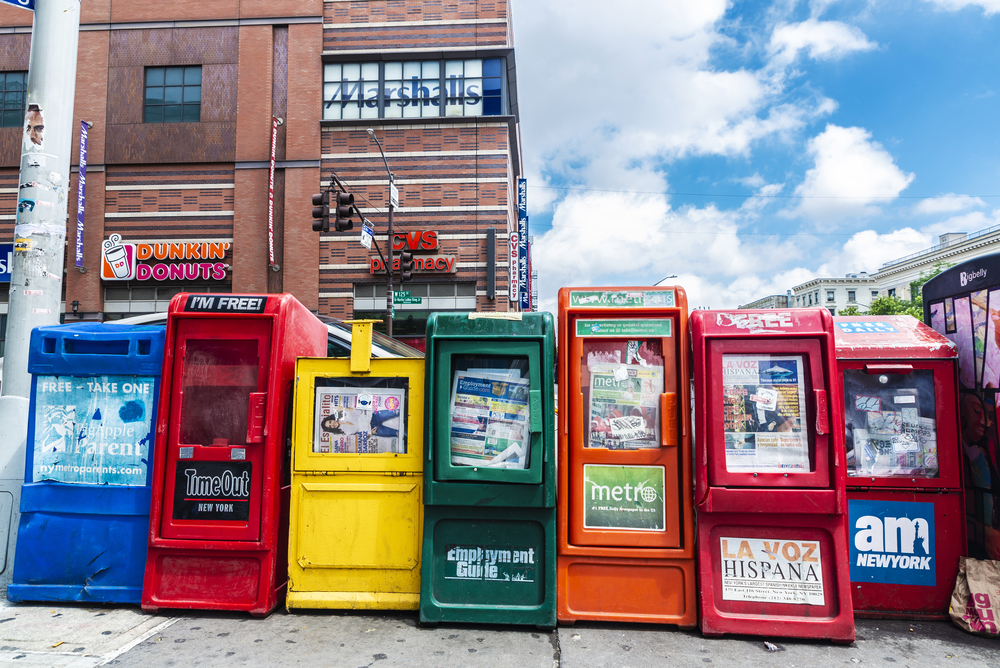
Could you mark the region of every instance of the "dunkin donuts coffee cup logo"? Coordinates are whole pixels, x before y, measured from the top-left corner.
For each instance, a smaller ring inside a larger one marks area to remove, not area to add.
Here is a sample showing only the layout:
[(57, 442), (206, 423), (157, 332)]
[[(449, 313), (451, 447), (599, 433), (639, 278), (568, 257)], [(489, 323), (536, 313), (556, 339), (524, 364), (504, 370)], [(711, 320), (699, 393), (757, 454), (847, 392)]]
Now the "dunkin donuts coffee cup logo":
[(135, 278), (136, 268), (136, 261), (135, 246), (131, 244), (122, 244), (120, 235), (116, 233), (111, 235), (103, 244), (102, 257), (102, 278), (106, 280), (130, 280)]

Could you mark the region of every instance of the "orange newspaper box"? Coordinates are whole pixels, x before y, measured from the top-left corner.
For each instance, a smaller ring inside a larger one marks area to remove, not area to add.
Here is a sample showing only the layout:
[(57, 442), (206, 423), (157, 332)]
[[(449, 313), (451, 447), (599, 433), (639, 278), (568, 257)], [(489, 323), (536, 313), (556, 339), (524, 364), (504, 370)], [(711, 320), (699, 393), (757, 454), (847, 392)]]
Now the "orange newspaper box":
[(562, 288), (559, 293), (558, 536), (558, 619), (562, 622), (581, 620), (668, 623), (693, 629), (697, 622), (692, 476), (691, 472), (689, 356), (686, 295), (681, 287), (627, 287), (623, 288)]

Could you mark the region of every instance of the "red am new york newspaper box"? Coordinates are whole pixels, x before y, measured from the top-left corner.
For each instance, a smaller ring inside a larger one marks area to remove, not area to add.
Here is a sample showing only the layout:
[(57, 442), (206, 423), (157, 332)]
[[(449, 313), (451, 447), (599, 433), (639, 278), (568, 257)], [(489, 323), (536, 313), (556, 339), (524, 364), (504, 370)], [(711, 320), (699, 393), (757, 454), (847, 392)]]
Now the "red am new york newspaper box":
[(143, 609), (180, 608), (239, 610), (262, 616), (274, 608), (287, 580), (287, 532), (289, 495), (287, 438), (291, 420), (290, 406), (296, 356), (325, 356), (327, 347), (327, 328), (291, 295), (180, 294), (174, 297), (169, 307), (153, 470), (150, 535), (142, 598)]
[(859, 616), (946, 619), (960, 556), (967, 556), (964, 490), (962, 480), (957, 384), (958, 372), (958, 348), (950, 340), (911, 316), (835, 317), (838, 366), (844, 394), (849, 543), (853, 604)]
[(780, 311), (696, 311), (691, 315), (696, 403), (695, 454), (696, 505), (698, 512), (698, 564), (703, 633), (709, 637), (729, 633), (827, 639), (844, 643), (854, 641), (846, 523), (847, 506), (843, 457), (843, 430), (833, 428), (843, 422), (843, 406), (837, 378), (832, 316), (824, 308)]

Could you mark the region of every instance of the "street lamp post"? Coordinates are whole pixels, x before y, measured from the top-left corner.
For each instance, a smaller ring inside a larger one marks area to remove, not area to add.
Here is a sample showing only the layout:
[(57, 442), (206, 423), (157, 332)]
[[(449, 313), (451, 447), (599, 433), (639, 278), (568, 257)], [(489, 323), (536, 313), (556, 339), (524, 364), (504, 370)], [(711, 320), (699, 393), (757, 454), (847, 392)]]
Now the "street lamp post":
[(382, 147), (373, 130), (369, 127), (366, 132), (377, 144), (389, 177), (389, 200), (387, 232), (388, 236), (388, 257), (386, 265), (387, 279), (387, 304), (386, 311), (387, 315), (386, 326), (387, 337), (393, 338), (394, 303), (393, 280), (393, 217), (394, 205), (398, 199), (396, 188), (394, 184), (394, 176), (389, 167)]

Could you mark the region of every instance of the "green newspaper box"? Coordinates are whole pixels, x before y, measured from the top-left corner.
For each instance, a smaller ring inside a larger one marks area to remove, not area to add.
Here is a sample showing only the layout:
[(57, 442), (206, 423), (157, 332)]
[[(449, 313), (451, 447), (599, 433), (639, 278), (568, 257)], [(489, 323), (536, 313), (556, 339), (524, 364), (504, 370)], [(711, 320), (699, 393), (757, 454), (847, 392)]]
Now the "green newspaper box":
[(554, 379), (555, 332), (551, 313), (433, 313), (427, 323), (425, 422), (425, 507), (419, 619), (424, 623), (455, 622), (526, 624), (553, 628), (556, 623), (556, 559)]

